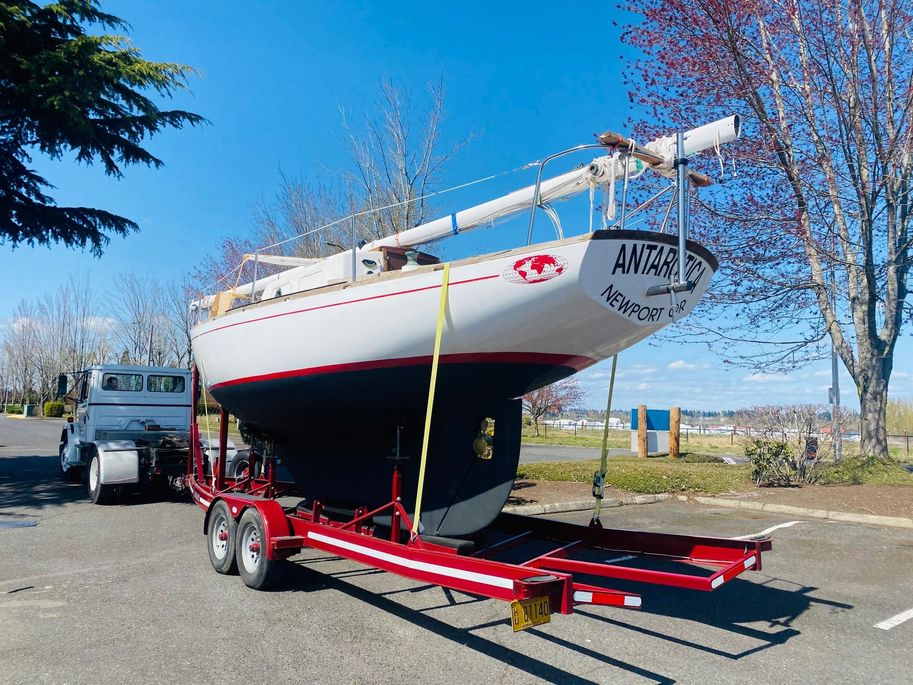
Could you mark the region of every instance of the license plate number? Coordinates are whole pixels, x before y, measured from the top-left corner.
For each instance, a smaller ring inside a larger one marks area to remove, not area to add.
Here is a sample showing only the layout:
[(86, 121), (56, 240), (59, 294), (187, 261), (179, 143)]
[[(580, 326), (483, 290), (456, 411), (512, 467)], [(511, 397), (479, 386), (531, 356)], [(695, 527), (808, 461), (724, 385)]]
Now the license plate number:
[(545, 596), (511, 601), (511, 617), (512, 627), (515, 632), (550, 622), (550, 603), (549, 596)]

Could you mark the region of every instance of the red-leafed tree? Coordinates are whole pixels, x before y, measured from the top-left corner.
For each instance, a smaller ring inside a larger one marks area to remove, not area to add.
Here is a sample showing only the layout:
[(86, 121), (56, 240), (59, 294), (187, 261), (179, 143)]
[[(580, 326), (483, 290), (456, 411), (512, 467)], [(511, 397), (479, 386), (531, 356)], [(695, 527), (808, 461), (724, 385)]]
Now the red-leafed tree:
[(904, 0), (630, 0), (628, 8), (640, 17), (625, 32), (625, 42), (641, 51), (627, 71), (633, 103), (649, 112), (651, 129), (689, 128), (733, 112), (742, 115), (747, 138), (727, 151), (738, 171), (719, 186), (713, 200), (696, 213), (693, 233), (719, 255), (722, 269), (702, 310), (692, 317), (692, 330), (707, 342), (722, 342), (732, 355), (732, 340), (750, 341), (754, 364), (789, 366), (829, 354), (831, 340), (856, 385), (861, 411), (862, 452), (887, 457), (885, 413), (895, 345), (910, 309), (907, 301), (911, 235), (909, 187), (913, 161), (913, 45), (908, 34), (913, 6)]
[(567, 379), (532, 391), (522, 396), (523, 407), (530, 415), (534, 422), (536, 434), (538, 437), (538, 420), (547, 414), (557, 414), (573, 406), (583, 398), (583, 392), (574, 379)]

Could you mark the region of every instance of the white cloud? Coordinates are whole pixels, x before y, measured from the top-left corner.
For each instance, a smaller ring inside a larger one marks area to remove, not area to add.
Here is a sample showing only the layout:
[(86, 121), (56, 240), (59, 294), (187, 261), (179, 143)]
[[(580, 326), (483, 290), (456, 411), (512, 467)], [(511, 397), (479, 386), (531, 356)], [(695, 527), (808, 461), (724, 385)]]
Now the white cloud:
[(682, 359), (678, 359), (670, 363), (667, 367), (670, 370), (693, 370), (697, 368), (697, 365), (689, 363)]
[(648, 383), (644, 382), (641, 383), (637, 385), (637, 390), (645, 390), (649, 388), (650, 386)]

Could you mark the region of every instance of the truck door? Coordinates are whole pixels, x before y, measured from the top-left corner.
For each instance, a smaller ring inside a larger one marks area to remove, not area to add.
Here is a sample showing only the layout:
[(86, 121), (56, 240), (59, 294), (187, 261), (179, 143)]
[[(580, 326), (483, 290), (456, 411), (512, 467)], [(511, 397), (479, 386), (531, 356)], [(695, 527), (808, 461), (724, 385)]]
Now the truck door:
[(91, 372), (83, 374), (78, 383), (76, 390), (76, 397), (75, 420), (76, 428), (80, 441), (86, 441), (91, 442), (92, 436), (87, 436), (89, 415), (88, 410), (89, 389), (93, 382), (95, 374)]

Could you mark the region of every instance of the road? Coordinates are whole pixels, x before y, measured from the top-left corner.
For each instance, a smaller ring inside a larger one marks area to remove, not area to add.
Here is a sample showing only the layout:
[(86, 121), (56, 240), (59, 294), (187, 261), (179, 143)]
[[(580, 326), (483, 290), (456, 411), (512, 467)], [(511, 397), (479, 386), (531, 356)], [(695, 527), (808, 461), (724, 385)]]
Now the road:
[[(643, 611), (584, 607), (572, 616), (555, 616), (550, 624), (515, 635), (509, 628), (507, 605), (408, 581), (317, 552), (296, 556), (285, 585), (273, 592), (249, 591), (236, 577), (218, 576), (209, 567), (199, 509), (179, 500), (97, 508), (86, 501), (81, 486), (57, 482), (55, 454), (59, 422), (0, 420), (0, 683), (244, 682), (393, 683), (734, 683), (910, 683), (913, 679), (909, 648), (913, 640), (913, 619), (886, 630), (874, 626), (913, 607), (913, 532), (811, 520), (773, 530), (774, 550), (765, 557), (763, 572), (748, 573), (712, 594), (642, 586)], [(782, 517), (673, 502), (611, 509), (603, 522), (617, 527), (734, 536), (752, 534), (790, 521)], [(588, 513), (564, 517), (584, 523)]]

